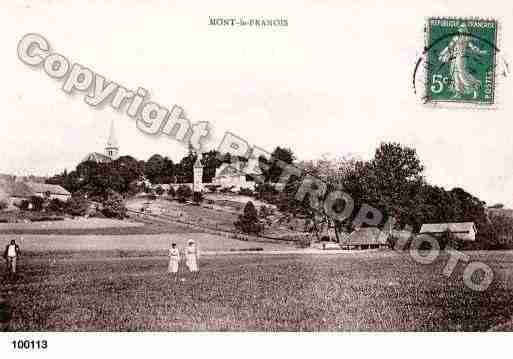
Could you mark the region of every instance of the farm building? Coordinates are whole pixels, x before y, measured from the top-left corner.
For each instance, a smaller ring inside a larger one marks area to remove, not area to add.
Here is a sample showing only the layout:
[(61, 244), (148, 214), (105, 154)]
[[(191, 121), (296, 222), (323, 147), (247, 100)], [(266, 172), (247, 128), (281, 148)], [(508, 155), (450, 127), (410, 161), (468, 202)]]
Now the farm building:
[(387, 239), (388, 235), (376, 227), (367, 227), (363, 228), (358, 228), (351, 233), (347, 235), (345, 239), (341, 240), (341, 247), (348, 249), (369, 249), (384, 248), (388, 246)]
[(475, 241), (475, 237), (477, 233), (477, 230), (474, 222), (462, 222), (460, 223), (435, 223), (423, 224), (419, 233), (420, 234), (429, 234), (435, 236), (439, 236), (448, 231), (452, 233), (456, 238), (467, 241)]
[(5, 199), (7, 199), (8, 205), (19, 205), (22, 200), (27, 200), (34, 196), (46, 197), (48, 194), (50, 199), (56, 198), (65, 201), (71, 197), (71, 194), (66, 190), (60, 186), (41, 183), (16, 181), (6, 181), (2, 180), (0, 183), (0, 191)]
[(33, 191), (34, 195), (42, 197), (49, 196), (50, 200), (56, 198), (63, 201), (67, 201), (71, 197), (71, 193), (59, 185), (31, 182), (24, 183)]
[(2, 194), (2, 198), (6, 200), (9, 206), (18, 205), (23, 200), (29, 199), (34, 194), (32, 190), (28, 187), (26, 183), (22, 182), (6, 181), (0, 181), (0, 190)]
[(254, 181), (248, 180), (245, 165), (242, 161), (240, 161), (233, 163), (226, 163), (222, 164), (219, 168), (217, 168), (215, 176), (212, 181), (212, 184), (218, 185), (222, 188), (233, 188), (234, 191), (239, 191), (244, 188), (254, 190), (256, 185)]

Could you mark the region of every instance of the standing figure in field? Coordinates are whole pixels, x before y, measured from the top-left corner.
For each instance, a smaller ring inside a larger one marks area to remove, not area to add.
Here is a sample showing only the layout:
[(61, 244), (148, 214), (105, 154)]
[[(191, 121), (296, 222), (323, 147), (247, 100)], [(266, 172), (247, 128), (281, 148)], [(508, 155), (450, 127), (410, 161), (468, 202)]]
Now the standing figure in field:
[(177, 280), (177, 275), (179, 267), (180, 257), (180, 252), (176, 247), (176, 243), (172, 243), (171, 247), (169, 250), (169, 259), (168, 272), (174, 274), (175, 276), (175, 280)]
[(470, 34), (465, 23), (462, 23), (458, 29), (458, 34), (453, 37), (447, 47), (442, 50), (439, 55), (439, 61), (443, 63), (448, 63), (450, 67), (450, 74), (452, 82), (451, 89), (454, 94), (453, 98), (458, 98), (464, 95), (473, 95), (473, 98), (477, 98), (481, 82), (471, 74), (467, 65), (467, 61), (470, 53), (481, 55), (487, 54), (486, 50), (481, 50), (471, 42)]
[(199, 256), (199, 251), (194, 241), (193, 240), (189, 240), (186, 247), (185, 252), (186, 265), (191, 272), (198, 272), (198, 263), (197, 263)]
[(7, 262), (7, 267), (9, 275), (13, 275), (17, 272), (16, 271), (17, 260), (21, 253), (21, 252), (18, 245), (16, 244), (15, 240), (11, 240), (9, 245), (6, 246), (4, 253), (4, 257)]

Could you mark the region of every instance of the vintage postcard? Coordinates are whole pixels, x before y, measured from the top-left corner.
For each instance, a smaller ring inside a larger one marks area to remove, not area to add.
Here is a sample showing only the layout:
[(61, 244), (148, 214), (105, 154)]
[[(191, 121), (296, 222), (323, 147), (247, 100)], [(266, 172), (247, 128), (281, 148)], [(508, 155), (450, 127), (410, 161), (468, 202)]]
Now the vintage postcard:
[[(72, 354), (79, 346), (83, 355), (147, 356), (151, 355), (202, 356), (234, 350), (233, 355), (278, 356), (332, 355), (343, 348), (348, 356), (372, 349), (380, 356), (389, 339), (377, 337), (376, 332), (392, 332), (400, 342), (405, 332), (508, 332), (513, 330), (513, 146), (511, 56), (513, 48), (513, 5), (506, 2), (433, 1), (424, 3), (368, 1), (193, 2), (187, 1), (15, 1), (5, 3), (0, 18), (2, 100), (0, 185), (0, 353)], [(344, 342), (311, 344), (297, 333), (334, 333)], [(455, 336), (447, 333), (448, 346), (481, 355), (469, 342), (454, 345)], [(265, 333), (274, 346), (249, 333)], [(346, 333), (363, 332), (368, 334), (354, 339)], [(293, 332), (291, 343), (279, 334)]]

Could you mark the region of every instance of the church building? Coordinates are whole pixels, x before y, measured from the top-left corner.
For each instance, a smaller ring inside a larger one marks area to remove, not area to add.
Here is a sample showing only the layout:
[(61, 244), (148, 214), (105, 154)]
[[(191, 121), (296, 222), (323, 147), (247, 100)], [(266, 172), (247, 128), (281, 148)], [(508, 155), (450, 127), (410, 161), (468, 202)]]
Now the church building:
[[(159, 184), (162, 188), (172, 186), (175, 190), (181, 185), (186, 185), (196, 192), (203, 192), (205, 189), (205, 185), (211, 184), (217, 186), (221, 189), (229, 189), (235, 192), (245, 189), (255, 190), (255, 182), (247, 178), (248, 173), (244, 169), (246, 165), (240, 161), (232, 163), (224, 163), (216, 170), (216, 174), (211, 183), (203, 183), (203, 166), (201, 163), (201, 154), (198, 155), (193, 167), (193, 183), (183, 183)], [(111, 121), (108, 139), (103, 153), (97, 152), (92, 152), (85, 156), (82, 162), (91, 161), (98, 163), (108, 163), (119, 158), (119, 146), (114, 127), (114, 122)], [(251, 174), (259, 174), (258, 171), (253, 170)], [(259, 167), (254, 165), (248, 168), (255, 168)]]
[(119, 147), (117, 139), (115, 134), (114, 125), (113, 121), (111, 121), (109, 135), (105, 149), (104, 153), (94, 152), (88, 154), (81, 162), (89, 161), (93, 161), (99, 163), (107, 163), (118, 158), (119, 156)]

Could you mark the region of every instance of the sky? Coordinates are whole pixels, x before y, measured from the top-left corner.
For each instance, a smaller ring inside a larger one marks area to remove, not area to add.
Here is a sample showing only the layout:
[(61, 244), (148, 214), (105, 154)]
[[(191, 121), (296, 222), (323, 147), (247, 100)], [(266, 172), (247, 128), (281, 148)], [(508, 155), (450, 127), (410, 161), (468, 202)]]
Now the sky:
[[(470, 108), (434, 108), (423, 105), (412, 89), (412, 72), (424, 45), (423, 27), (428, 17), (443, 16), (493, 18), (500, 22), (500, 56), (509, 61), (513, 46), (513, 6), (507, 2), (433, 1), (423, 3), (372, 1), (217, 1), (211, 5), (195, 1), (76, 1), (42, 1), (10, 1), (0, 14), (2, 54), (0, 60), (2, 119), (0, 123), (0, 173), (50, 175), (72, 169), (91, 151), (103, 152), (110, 124), (114, 120), (121, 154), (146, 159), (156, 152), (178, 161), (188, 149), (168, 136), (150, 136), (142, 133), (132, 118), (109, 107), (93, 108), (84, 102), (84, 93), (67, 94), (61, 89), (63, 81), (49, 77), (41, 67), (29, 67), (17, 57), (17, 44), (26, 33), (40, 33), (48, 40), (51, 50), (132, 90), (142, 87), (149, 91), (148, 99), (170, 108), (174, 105), (182, 106), (191, 122), (208, 121), (211, 127), (211, 139), (205, 146), (216, 149), (225, 131), (233, 132), (254, 145), (271, 152), (278, 145), (291, 148), (300, 160), (315, 159), (328, 152), (335, 157), (350, 154), (369, 159), (380, 141), (397, 141), (415, 148), (425, 167), (425, 175), (429, 182), (447, 188), (462, 187), (490, 204), (498, 202), (513, 206), (513, 145), (512, 106), (513, 84), (511, 76), (501, 80), (497, 88), (499, 102), (494, 110), (478, 110)], [(253, 18), (287, 18), (288, 27), (265, 28), (216, 27), (209, 25), (209, 17), (232, 17)]]

